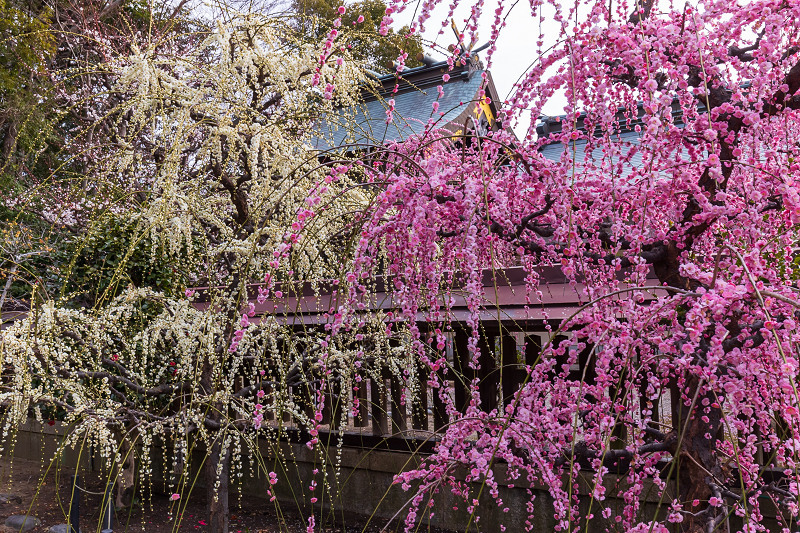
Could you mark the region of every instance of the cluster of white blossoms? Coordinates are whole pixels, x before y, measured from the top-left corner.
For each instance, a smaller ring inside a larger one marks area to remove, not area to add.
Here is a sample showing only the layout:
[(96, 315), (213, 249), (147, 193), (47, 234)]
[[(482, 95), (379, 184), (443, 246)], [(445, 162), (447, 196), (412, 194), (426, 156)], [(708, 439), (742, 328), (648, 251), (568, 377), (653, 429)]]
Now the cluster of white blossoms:
[[(279, 424), (253, 428), (252, 412), (269, 413), (276, 422), (290, 416), (301, 428), (319, 428), (318, 394), (321, 389), (344, 395), (335, 424), (342, 428), (352, 407), (346, 393), (360, 380), (380, 371), (369, 365), (364, 346), (369, 345), (371, 354), (384, 352), (388, 359), (403, 352), (386, 344), (381, 316), (370, 317), (361, 330), (360, 342), (347, 343), (344, 336), (329, 347), (324, 367), (320, 363), (319, 347), (325, 335), (311, 331), (298, 333), (269, 316), (250, 326), (237, 351), (220, 350), (220, 339), (225, 339), (226, 323), (218, 313), (196, 308), (188, 299), (174, 300), (148, 289), (130, 289), (100, 309), (64, 309), (49, 301), (3, 332), (2, 354), (8, 381), (0, 392), (0, 403), (8, 407), (3, 426), (4, 435), (13, 434), (14, 427), (32, 416), (43, 424), (58, 418), (71, 431), (62, 446), (91, 445), (111, 466), (122, 467), (132, 444), (138, 447), (139, 468), (151, 468), (151, 443), (166, 443), (175, 450), (175, 457), (189, 457), (198, 444), (209, 448), (219, 438), (224, 444), (224, 451), (232, 451), (234, 469), (253, 468), (253, 462), (241, 459), (258, 453), (257, 435), (276, 438), (282, 435)], [(162, 479), (171, 479), (179, 493), (190, 480), (183, 463), (163, 464)]]
[[(15, 426), (33, 416), (44, 422), (62, 420), (72, 433), (66, 444), (90, 443), (109, 463), (121, 468), (131, 449), (157, 441), (171, 443), (177, 457), (189, 458), (198, 442), (210, 449), (222, 442), (222, 455), (211, 465), (221, 480), (230, 466), (243, 469), (242, 453), (258, 453), (253, 434), (277, 434), (272, 427), (253, 428), (253, 412), (281, 420), (286, 413), (305, 428), (319, 428), (321, 389), (335, 385), (345, 392), (371, 371), (364, 363), (364, 343), (389, 347), (381, 315), (368, 317), (357, 339), (338, 338), (320, 362), (325, 331), (293, 329), (290, 307), (277, 316), (268, 306), (283, 297), (277, 288), (335, 278), (348, 268), (342, 258), (353, 232), (354, 214), (367, 208), (370, 193), (339, 166), (326, 164), (310, 147), (319, 120), (338, 106), (353, 104), (366, 80), (356, 60), (346, 56), (347, 47), (332, 36), (322, 47), (291, 39), (291, 29), (278, 20), (246, 15), (217, 26), (189, 56), (161, 57), (157, 49), (139, 50), (106, 66), (119, 74), (115, 90), (125, 97), (110, 119), (124, 134), (86, 178), (93, 191), (107, 190), (90, 184), (117, 184), (138, 199), (125, 215), (173, 258), (194, 279), (209, 286), (199, 292), (187, 288), (185, 298), (166, 295), (149, 288), (130, 287), (99, 308), (67, 308), (59, 301), (46, 301), (2, 334), (0, 349), (7, 384), (0, 391), (0, 403), (9, 407), (2, 429), (7, 436)], [(261, 292), (259, 302), (267, 307), (254, 319), (252, 282), (263, 282), (273, 293)], [(190, 482), (188, 468), (181, 473), (165, 472), (177, 494)], [(138, 471), (153, 471), (144, 453)], [(177, 458), (163, 468), (183, 468)]]
[[(245, 268), (250, 274), (267, 272), (272, 256), (257, 252), (276, 249), (291, 233), (291, 226), (310, 197), (317, 196), (324, 208), (315, 213), (314, 238), (297, 247), (295, 274), (308, 278), (319, 277), (320, 245), (327, 247), (339, 227), (341, 217), (366, 201), (359, 187), (347, 192), (346, 176), (335, 188), (325, 183), (325, 171), (310, 144), (320, 119), (338, 106), (353, 104), (366, 80), (356, 60), (338, 61), (347, 50), (344, 43), (320, 50), (320, 46), (291, 40), (292, 29), (276, 20), (249, 15), (218, 26), (189, 57), (160, 58), (151, 51), (138, 51), (114, 65), (120, 74), (116, 90), (127, 96), (120, 114), (130, 117), (128, 146), (100, 168), (111, 182), (114, 175), (141, 176), (129, 182), (146, 183), (152, 197), (139, 215), (151, 231), (154, 242), (164, 242), (174, 256), (197, 248), (213, 264), (224, 254), (225, 275)], [(328, 85), (336, 85), (334, 96), (329, 100), (324, 93)], [(143, 153), (144, 157), (130, 157), (131, 150)]]
[[(194, 482), (192, 458), (203, 449), (209, 499), (227, 501), (228, 483), (265, 466), (263, 438), (275, 449), (279, 438), (286, 436), (285, 420), (310, 434), (309, 448), (319, 442), (320, 431), (344, 429), (364, 398), (369, 380), (384, 394), (386, 371), (405, 379), (411, 392), (420, 390), (411, 350), (400, 326), (390, 327), (381, 311), (347, 315), (353, 333), (342, 331), (344, 318), (336, 311), (345, 299), (362, 311), (370, 279), (354, 278), (351, 254), (361, 236), (359, 225), (379, 189), (364, 180), (364, 171), (330, 155), (324, 160), (311, 146), (323, 118), (354, 103), (368, 81), (336, 30), (319, 46), (292, 39), (292, 30), (279, 20), (242, 15), (205, 35), (192, 54), (177, 57), (142, 48), (103, 67), (118, 73), (116, 90), (122, 103), (105, 119), (118, 134), (117, 142), (92, 168), (85, 180), (92, 207), (101, 203), (138, 230), (138, 239), (151, 242), (153, 256), (166, 252), (173, 267), (185, 273), (189, 286), (170, 294), (132, 285), (96, 307), (75, 308), (65, 302), (47, 300), (1, 334), (0, 347), (5, 385), (0, 390), (0, 403), (8, 408), (0, 423), (5, 448), (13, 445), (14, 428), (32, 417), (43, 423), (61, 423), (69, 432), (60, 447), (91, 446), (117, 475), (119, 491), (133, 486), (133, 471), (144, 488), (159, 478), (167, 481), (174, 496), (189, 492)], [(303, 320), (308, 311), (336, 324), (337, 332)], [(331, 487), (325, 468), (318, 493)], [(278, 481), (271, 471), (270, 487)]]

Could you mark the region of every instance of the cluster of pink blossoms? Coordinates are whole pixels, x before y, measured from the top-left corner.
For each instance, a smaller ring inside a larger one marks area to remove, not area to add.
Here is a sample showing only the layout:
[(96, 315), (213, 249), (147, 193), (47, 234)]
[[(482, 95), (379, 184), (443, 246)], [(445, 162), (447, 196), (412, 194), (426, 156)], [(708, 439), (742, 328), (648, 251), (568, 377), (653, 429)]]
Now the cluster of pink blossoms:
[[(368, 183), (382, 184), (361, 220), (355, 249), (339, 291), (342, 305), (329, 311), (326, 343), (358, 331), (370, 280), (380, 276), (393, 293), (387, 335), (408, 334), (415, 359), (428, 367), (430, 386), (446, 405), (450, 421), (433, 454), (420, 468), (398, 475), (397, 484), (416, 492), (405, 521), (408, 531), (433, 515), (426, 502), (449, 490), (477, 518), (488, 501), (506, 510), (502, 487), (544, 487), (552, 498), (547, 508), (559, 531), (583, 529), (590, 521), (629, 531), (666, 531), (669, 524), (691, 531), (726, 527), (765, 531), (764, 502), (773, 507), (784, 532), (797, 522), (800, 455), (800, 400), (798, 396), (800, 279), (796, 258), (800, 161), (800, 0), (708, 1), (700, 7), (586, 0), (567, 6), (555, 1), (529, 3), (534, 17), (549, 15), (559, 37), (555, 45), (535, 40), (541, 56), (520, 79), (499, 118), (507, 125), (527, 115), (537, 118), (555, 93), (566, 95), (565, 113), (548, 137), (537, 137), (533, 124), (521, 139), (502, 130), (480, 140), (454, 140), (449, 133), (429, 131), (400, 145), (380, 147), (382, 165), (361, 164)], [(447, 364), (447, 333), (455, 327), (452, 302), (464, 302), (469, 315), (458, 324), (469, 332), (469, 370), (477, 377), (482, 364), (481, 325), (491, 313), (492, 287), (484, 274), (522, 266), (526, 275), (527, 312), (540, 321), (544, 343), (538, 362), (527, 367), (525, 384), (505, 403), (490, 411), (481, 408), (480, 379), (470, 380), (468, 407), (457, 410), (448, 391), (455, 370)], [(576, 310), (558, 324), (547, 320), (546, 294), (555, 290), (570, 294)], [(472, 3), (462, 42), (474, 40), (484, 3)], [(642, 501), (654, 490), (666, 512), (647, 517)], [(407, 4), (396, 0), (387, 8), (382, 30)], [(436, 2), (425, 2), (416, 30), (430, 17)], [(504, 10), (494, 10), (493, 35), (502, 29)], [(534, 528), (533, 488), (524, 529)], [(554, 287), (545, 273), (557, 268), (562, 280)], [(289, 242), (275, 258), (289, 258)], [(319, 363), (325, 372), (326, 344)], [(450, 13), (463, 3), (453, 0)]]

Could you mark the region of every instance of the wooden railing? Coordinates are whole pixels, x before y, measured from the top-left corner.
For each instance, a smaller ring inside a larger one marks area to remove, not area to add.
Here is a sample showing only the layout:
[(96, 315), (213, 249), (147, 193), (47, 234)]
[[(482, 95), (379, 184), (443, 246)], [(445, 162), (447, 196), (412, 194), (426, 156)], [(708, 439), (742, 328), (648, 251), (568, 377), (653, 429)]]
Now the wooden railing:
[[(526, 366), (536, 364), (543, 344), (549, 340), (550, 334), (543, 329), (539, 331), (523, 331), (481, 332), (479, 337), (480, 367), (477, 371), (469, 363), (472, 356), (468, 349), (469, 332), (462, 328), (447, 334), (446, 352), (448, 369), (439, 371), (436, 381), (440, 387), (429, 386), (430, 370), (421, 365), (412, 379), (408, 381), (384, 368), (361, 372), (354, 386), (345, 390), (334, 381), (329, 385), (324, 402), (322, 425), (330, 429), (382, 437), (427, 438), (443, 429), (448, 422), (447, 404), (451, 405), (458, 411), (465, 413), (472, 398), (471, 383), (478, 379), (477, 401), (480, 408), (487, 412), (508, 404), (527, 377)], [(312, 386), (294, 385), (289, 393), (296, 405), (305, 406), (305, 416), (312, 417), (318, 402), (317, 392)], [(277, 421), (275, 413), (268, 413), (267, 419), (287, 427), (299, 427), (304, 424), (285, 413)], [(356, 407), (343, 413), (344, 404)]]

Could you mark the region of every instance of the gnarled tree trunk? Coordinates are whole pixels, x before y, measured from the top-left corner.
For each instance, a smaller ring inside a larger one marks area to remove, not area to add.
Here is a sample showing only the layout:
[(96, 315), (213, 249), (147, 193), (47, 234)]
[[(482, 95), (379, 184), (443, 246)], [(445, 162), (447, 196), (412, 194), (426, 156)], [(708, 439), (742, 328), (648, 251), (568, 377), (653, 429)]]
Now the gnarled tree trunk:
[[(722, 413), (721, 408), (710, 406), (718, 400), (699, 393), (690, 411), (679, 421), (680, 425), (675, 427), (676, 431), (683, 432), (679, 450), (676, 450), (678, 499), (691, 514), (686, 514), (680, 530), (691, 533), (706, 533), (709, 529), (721, 533), (726, 531), (717, 524), (722, 515), (721, 509), (709, 506), (708, 501), (715, 494), (713, 489), (718, 481), (722, 480), (722, 469), (716, 447), (716, 442), (721, 425)], [(689, 384), (689, 390), (694, 393), (701, 384), (693, 377)], [(709, 406), (703, 407), (704, 395)]]
[[(722, 517), (721, 510), (709, 506), (709, 499), (715, 495), (712, 488), (723, 478), (720, 460), (716, 448), (716, 442), (720, 432), (722, 420), (721, 399), (708, 392), (702, 393), (704, 383), (695, 376), (687, 376), (683, 391), (677, 386), (672, 386), (673, 402), (673, 434), (676, 447), (670, 450), (677, 465), (672, 474), (677, 474), (677, 498), (687, 512), (680, 524), (680, 530), (689, 533), (705, 533), (711, 529), (721, 533), (725, 530), (719, 528), (719, 521)], [(686, 279), (679, 272), (679, 249), (674, 242), (668, 242), (663, 259), (654, 263), (653, 268), (658, 278), (662, 283), (692, 290), (696, 288), (696, 283)], [(689, 405), (682, 405), (681, 391), (692, 401)]]
[(208, 533), (229, 533), (229, 481), (231, 450), (229, 446), (223, 451), (223, 437), (220, 433), (210, 446), (204, 467), (204, 474), (206, 487), (208, 511)]

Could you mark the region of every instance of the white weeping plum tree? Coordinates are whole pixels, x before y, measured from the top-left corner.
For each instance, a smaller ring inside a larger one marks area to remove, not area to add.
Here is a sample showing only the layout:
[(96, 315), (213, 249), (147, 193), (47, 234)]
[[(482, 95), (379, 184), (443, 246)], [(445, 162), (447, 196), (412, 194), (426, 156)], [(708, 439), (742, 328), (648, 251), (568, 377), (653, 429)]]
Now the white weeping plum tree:
[[(369, 203), (369, 189), (359, 186), (340, 164), (320, 161), (309, 145), (320, 118), (338, 106), (353, 104), (365, 80), (357, 61), (348, 56), (346, 42), (336, 23), (323, 43), (308, 44), (281, 18), (231, 14), (200, 39), (190, 53), (174, 54), (168, 37), (147, 47), (130, 44), (130, 54), (97, 66), (114, 81), (113, 92), (118, 105), (99, 119), (96, 127), (111, 132), (109, 144), (85, 148), (99, 157), (84, 178), (83, 201), (62, 190), (63, 212), (52, 206), (49, 216), (79, 218), (81, 205), (101, 205), (136, 229), (131, 247), (147, 241), (187, 272), (190, 288), (179, 299), (145, 286), (130, 286), (92, 308), (69, 306), (64, 301), (46, 299), (2, 335), (2, 358), (5, 374), (0, 399), (7, 408), (3, 432), (7, 436), (25, 419), (59, 413), (70, 430), (66, 444), (90, 443), (119, 471), (137, 455), (139, 474), (150, 472), (154, 439), (174, 448), (174, 492), (180, 494), (195, 482), (190, 475), (193, 448), (205, 450), (204, 468), (209, 508), (209, 532), (228, 532), (228, 485), (232, 468), (242, 468), (244, 456), (254, 465), (258, 436), (279, 436), (262, 421), (267, 411), (288, 412), (311, 429), (319, 426), (322, 394), (288, 395), (289, 386), (308, 383), (310, 392), (340, 379), (353, 380), (351, 359), (363, 353), (347, 338), (328, 348), (325, 371), (320, 371), (314, 331), (297, 334), (278, 315), (255, 316), (254, 300), (269, 307), (285, 298), (300, 280), (336, 279), (352, 228), (347, 223)], [(382, 338), (381, 316), (373, 315), (375, 340)]]

